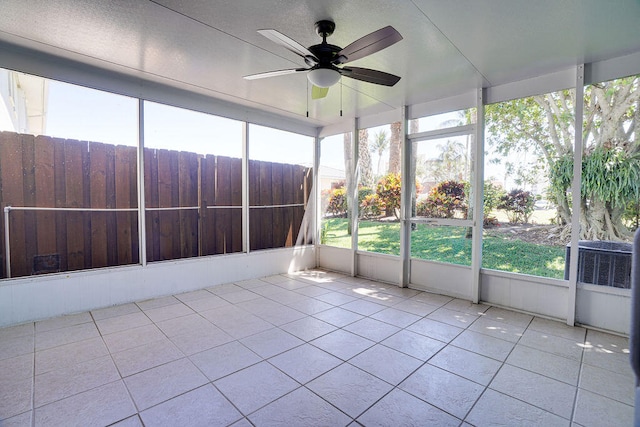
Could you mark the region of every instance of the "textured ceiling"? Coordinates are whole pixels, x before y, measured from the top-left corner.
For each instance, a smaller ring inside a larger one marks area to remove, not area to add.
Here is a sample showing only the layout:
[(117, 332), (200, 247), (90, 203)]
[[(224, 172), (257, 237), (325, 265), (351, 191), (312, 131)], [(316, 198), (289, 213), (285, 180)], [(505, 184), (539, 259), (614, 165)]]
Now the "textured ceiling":
[[(352, 117), (370, 115), (469, 91), (479, 86), (493, 86), (563, 69), (584, 62), (606, 59), (640, 51), (637, 24), (640, 20), (640, 2), (636, 0), (603, 1), (599, 0), (415, 0), (411, 1), (355, 0), (302, 1), (298, 0), (159, 0), (155, 1), (95, 0), (3, 0), (0, 16), (0, 41), (53, 54), (99, 67), (147, 79), (323, 126)], [(244, 80), (242, 76), (260, 72), (304, 66), (299, 57), (258, 34), (257, 29), (273, 28), (307, 46), (321, 42), (314, 29), (314, 21), (331, 18), (336, 24), (335, 34), (327, 41), (342, 47), (359, 38), (386, 25), (393, 25), (405, 39), (369, 57), (353, 62), (353, 66), (378, 69), (403, 77), (396, 86), (390, 88), (343, 78), (343, 85), (332, 86), (326, 99), (311, 101), (307, 95), (308, 86), (304, 73), (251, 81)]]

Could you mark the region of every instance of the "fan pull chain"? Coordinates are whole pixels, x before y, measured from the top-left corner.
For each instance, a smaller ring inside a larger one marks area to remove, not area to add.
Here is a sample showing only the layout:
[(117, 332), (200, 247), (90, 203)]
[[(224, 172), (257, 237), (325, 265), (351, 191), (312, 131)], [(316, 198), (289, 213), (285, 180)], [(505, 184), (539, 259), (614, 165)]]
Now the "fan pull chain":
[(340, 80), (340, 117), (344, 116), (343, 115), (343, 86), (342, 77)]

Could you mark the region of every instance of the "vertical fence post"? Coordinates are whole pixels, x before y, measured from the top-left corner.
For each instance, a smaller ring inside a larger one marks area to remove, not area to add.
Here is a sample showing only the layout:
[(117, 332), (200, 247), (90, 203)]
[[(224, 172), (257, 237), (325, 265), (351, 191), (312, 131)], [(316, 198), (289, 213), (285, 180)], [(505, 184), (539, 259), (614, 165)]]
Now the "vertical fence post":
[(12, 207), (8, 206), (4, 208), (4, 216), (5, 238), (5, 254), (6, 276), (7, 278), (11, 278), (11, 271), (10, 252), (10, 248), (9, 225), (9, 213), (11, 208)]

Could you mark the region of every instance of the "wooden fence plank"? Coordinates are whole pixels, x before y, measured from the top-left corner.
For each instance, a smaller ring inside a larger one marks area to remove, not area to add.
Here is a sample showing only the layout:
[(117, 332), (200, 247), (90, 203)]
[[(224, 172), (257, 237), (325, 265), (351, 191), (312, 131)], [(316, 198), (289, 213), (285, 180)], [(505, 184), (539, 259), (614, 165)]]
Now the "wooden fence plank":
[[(260, 170), (259, 174), (260, 184), (260, 206), (268, 206), (273, 204), (272, 185), (272, 163), (260, 162)], [(261, 208), (262, 213), (260, 233), (262, 237), (262, 242), (261, 249), (274, 248), (273, 235), (273, 208)]]
[[(55, 183), (54, 142), (50, 137), (38, 136), (35, 140), (35, 205), (39, 207), (55, 207)], [(37, 219), (37, 227), (36, 225), (38, 254), (41, 255), (54, 255), (56, 252), (56, 234), (55, 211), (44, 211), (36, 213)]]
[[(131, 179), (130, 172), (130, 163), (132, 159), (131, 153), (135, 153), (135, 148), (118, 145), (115, 148), (115, 181), (116, 209), (125, 209), (131, 207), (130, 192)], [(130, 215), (126, 212), (116, 212), (117, 236), (118, 266), (132, 263), (131, 242), (131, 220)]]
[[(197, 186), (198, 182), (197, 180), (198, 166), (196, 153), (190, 153), (181, 151), (177, 153), (178, 161), (178, 206), (183, 207), (191, 207), (198, 206), (197, 194), (198, 194)], [(179, 219), (180, 241), (180, 257), (190, 257), (197, 256), (197, 210), (178, 210)]]
[[(105, 144), (94, 143), (90, 143), (89, 148), (91, 157), (90, 168), (90, 208), (103, 209), (107, 207), (107, 171), (107, 153)], [(94, 267), (103, 267), (108, 266), (107, 243), (107, 213), (92, 213), (91, 230), (91, 253), (92, 262)]]
[[(242, 219), (242, 209), (230, 209), (231, 221), (231, 229), (226, 231), (228, 237), (227, 242), (231, 241), (231, 244), (227, 243), (228, 252), (242, 252), (243, 248), (242, 233), (243, 224)], [(243, 203), (242, 196), (242, 159), (236, 158), (228, 158), (231, 165), (231, 206), (236, 206), (241, 207)]]
[[(17, 207), (24, 206), (24, 180), (22, 162), (22, 144), (20, 135), (12, 133), (3, 133), (3, 141), (0, 145), (0, 158), (2, 162), (0, 170), (2, 184), (3, 202), (4, 206), (15, 206)], [(11, 271), (12, 278), (30, 274), (30, 270), (27, 267), (25, 249), (24, 220), (24, 212), (18, 211), (11, 211), (9, 218)], [(3, 230), (4, 228), (4, 210), (3, 212)]]
[(158, 150), (148, 148), (144, 150), (145, 162), (144, 160), (145, 168), (144, 178), (145, 184), (145, 202), (147, 210), (145, 213), (146, 217), (146, 243), (147, 261), (156, 261), (161, 259), (160, 248), (160, 223), (159, 212), (147, 209), (159, 207), (158, 176)]
[[(58, 208), (66, 207), (66, 193), (65, 176), (66, 172), (64, 166), (65, 157), (64, 148), (64, 139), (53, 138), (54, 150), (54, 189), (55, 207)], [(55, 211), (56, 237), (56, 253), (58, 253), (60, 258), (60, 267), (61, 271), (68, 271), (67, 229), (67, 212)]]
[(200, 160), (200, 172), (201, 176), (200, 181), (200, 190), (199, 211), (200, 219), (201, 255), (208, 255), (215, 254), (215, 245), (213, 241), (213, 232), (211, 231), (215, 226), (215, 213), (206, 207), (215, 204), (215, 156), (207, 155)]
[[(283, 211), (287, 208), (279, 207), (270, 208), (272, 215), (272, 232), (273, 234), (271, 246), (275, 248), (285, 246), (286, 238), (286, 228), (283, 219)], [(273, 205), (282, 205), (284, 200), (283, 195), (283, 169), (284, 165), (280, 163), (272, 163), (271, 167), (272, 171), (271, 201)]]
[[(256, 206), (260, 206), (260, 189), (261, 185), (260, 178), (260, 162), (253, 160), (249, 160), (249, 184), (248, 188), (249, 196), (249, 203), (250, 207)], [(249, 211), (249, 233), (250, 249), (253, 250), (262, 249), (262, 236), (260, 231), (261, 225), (262, 209), (250, 208)]]
[[(23, 184), (23, 198), (24, 206), (31, 207), (36, 206), (35, 193), (35, 148), (34, 135), (22, 134), (22, 154)], [(26, 268), (31, 274), (34, 269), (34, 260), (37, 253), (37, 236), (36, 213), (33, 211), (24, 211), (24, 224), (25, 254)]]
[[(86, 149), (86, 143), (73, 140), (65, 140), (64, 145), (65, 193), (65, 207), (74, 208), (81, 208), (83, 204), (83, 184), (82, 155), (83, 149)], [(67, 244), (68, 266), (68, 270), (78, 270), (84, 268), (84, 234), (82, 218), (83, 214), (79, 212), (65, 212), (67, 225)]]
[[(294, 180), (294, 165), (286, 164), (283, 169), (283, 204), (290, 205), (296, 203)], [(293, 222), (295, 207), (291, 207), (283, 208), (283, 220), (286, 231), (285, 246), (288, 247), (292, 246), (295, 242), (293, 232)]]
[[(106, 207), (113, 210), (116, 206), (116, 175), (115, 164), (116, 160), (115, 145), (106, 145), (105, 148), (107, 161), (106, 164)], [(107, 255), (108, 265), (113, 266), (118, 265), (118, 254), (117, 239), (118, 235), (117, 224), (117, 217), (115, 212), (106, 213), (107, 235)]]
[[(230, 206), (232, 201), (232, 197), (231, 193), (232, 189), (231, 164), (229, 157), (218, 156), (216, 164), (216, 193), (215, 206)], [(215, 209), (216, 224), (214, 240), (217, 254), (223, 254), (230, 251), (228, 239), (230, 234), (229, 232), (232, 225), (232, 214), (229, 209)]]

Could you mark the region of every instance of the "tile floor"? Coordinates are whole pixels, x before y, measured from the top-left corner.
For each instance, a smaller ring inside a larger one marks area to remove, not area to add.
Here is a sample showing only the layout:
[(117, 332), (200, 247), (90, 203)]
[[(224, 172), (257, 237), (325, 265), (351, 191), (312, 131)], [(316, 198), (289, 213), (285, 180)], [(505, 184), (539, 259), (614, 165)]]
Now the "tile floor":
[(197, 291), (0, 329), (0, 426), (86, 426), (90, 425), (147, 426), (234, 425), (330, 426), (473, 425), (616, 426), (631, 425), (634, 394), (627, 339), (493, 307), (320, 271), (315, 271), (223, 285)]

